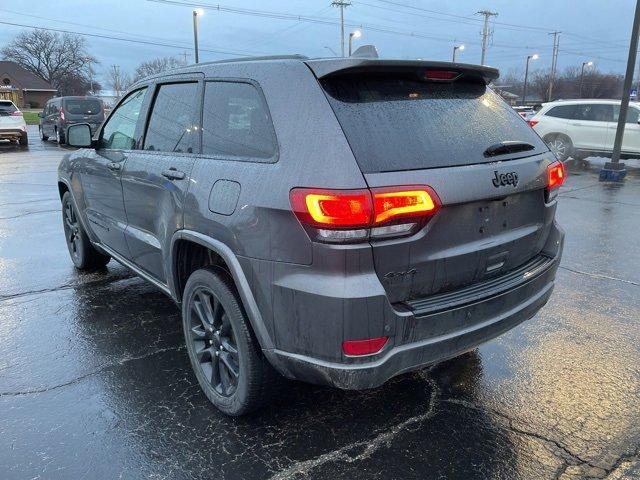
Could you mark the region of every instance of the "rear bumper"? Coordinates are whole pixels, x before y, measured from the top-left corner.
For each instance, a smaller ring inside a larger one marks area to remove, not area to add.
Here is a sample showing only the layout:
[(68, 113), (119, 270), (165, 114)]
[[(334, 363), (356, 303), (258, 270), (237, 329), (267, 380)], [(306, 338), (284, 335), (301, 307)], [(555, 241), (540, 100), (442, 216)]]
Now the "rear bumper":
[(285, 376), (314, 383), (329, 385), (344, 389), (365, 389), (378, 387), (396, 375), (451, 358), (470, 350), (496, 337), (535, 315), (547, 302), (553, 290), (556, 271), (561, 257), (562, 237), (559, 238), (559, 248), (555, 257), (529, 275), (524, 275), (524, 281), (497, 294), (493, 292), (483, 298), (477, 298), (471, 302), (448, 309), (430, 312), (420, 311), (397, 312), (395, 335), (390, 338), (388, 344), (381, 353), (367, 359), (358, 358), (356, 363), (346, 363), (324, 360), (304, 355), (277, 350), (266, 352), (272, 362)]
[(22, 137), (27, 135), (26, 130), (19, 128), (0, 128), (0, 139), (18, 140)]

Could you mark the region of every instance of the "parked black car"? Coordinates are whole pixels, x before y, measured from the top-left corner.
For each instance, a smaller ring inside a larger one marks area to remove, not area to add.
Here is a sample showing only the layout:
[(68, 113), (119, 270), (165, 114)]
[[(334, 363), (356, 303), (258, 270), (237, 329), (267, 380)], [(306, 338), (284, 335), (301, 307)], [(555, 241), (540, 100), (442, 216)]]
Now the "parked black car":
[(101, 100), (95, 97), (79, 96), (54, 97), (48, 101), (40, 114), (39, 131), (41, 139), (45, 141), (52, 137), (56, 139), (57, 143), (64, 144), (66, 140), (66, 128), (70, 125), (81, 123), (86, 123), (90, 125), (91, 131), (93, 134), (102, 123), (105, 117), (103, 105)]
[(198, 64), (138, 82), (118, 104), (93, 141), (89, 124), (74, 125), (68, 128), (69, 144), (83, 148), (66, 156), (59, 167), (59, 186), (67, 244), (74, 264), (81, 269), (103, 267), (112, 257), (152, 283), (180, 304), (187, 351), (199, 383), (210, 400), (225, 413), (240, 416), (267, 401), (280, 376), (349, 389), (370, 389), (401, 373), (459, 355), (531, 318), (550, 299), (564, 238), (554, 219), (558, 188), (564, 180), (564, 169), (537, 135), (487, 84), (499, 75), (493, 68), (439, 62), (374, 60), (358, 58), (312, 60), (298, 56)]

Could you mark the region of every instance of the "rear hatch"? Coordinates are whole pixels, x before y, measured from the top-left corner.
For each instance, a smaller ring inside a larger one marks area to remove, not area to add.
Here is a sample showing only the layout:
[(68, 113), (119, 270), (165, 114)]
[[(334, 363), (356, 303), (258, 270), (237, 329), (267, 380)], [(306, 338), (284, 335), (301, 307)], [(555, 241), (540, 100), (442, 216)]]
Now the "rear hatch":
[(403, 302), (457, 289), (502, 275), (533, 259), (541, 252), (552, 225), (554, 210), (545, 203), (546, 167), (553, 160), (546, 146), (519, 115), (486, 85), (498, 75), (494, 69), (456, 64), (372, 61), (368, 60), (341, 68), (331, 68), (325, 64), (310, 62), (344, 131), (357, 162), (370, 188), (408, 185), (428, 185), (436, 192), (442, 206), (423, 228), (411, 235), (401, 238), (371, 241), (376, 272), (392, 302)]
[(63, 108), (65, 119), (68, 123), (89, 123), (92, 127), (96, 127), (100, 125), (104, 119), (104, 112), (101, 101), (95, 98), (64, 98)]
[(0, 128), (5, 129), (18, 129), (24, 125), (24, 120), (22, 115), (15, 105), (10, 101), (4, 101), (0, 100)]

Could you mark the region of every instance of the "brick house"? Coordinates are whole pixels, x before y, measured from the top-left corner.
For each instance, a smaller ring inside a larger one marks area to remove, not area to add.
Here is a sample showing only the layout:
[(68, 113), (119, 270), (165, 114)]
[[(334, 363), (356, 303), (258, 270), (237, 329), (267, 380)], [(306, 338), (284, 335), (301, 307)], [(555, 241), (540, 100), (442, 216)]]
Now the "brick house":
[(57, 91), (46, 81), (12, 61), (0, 61), (0, 99), (8, 99), (14, 102), (18, 108), (42, 108), (48, 99), (54, 96)]

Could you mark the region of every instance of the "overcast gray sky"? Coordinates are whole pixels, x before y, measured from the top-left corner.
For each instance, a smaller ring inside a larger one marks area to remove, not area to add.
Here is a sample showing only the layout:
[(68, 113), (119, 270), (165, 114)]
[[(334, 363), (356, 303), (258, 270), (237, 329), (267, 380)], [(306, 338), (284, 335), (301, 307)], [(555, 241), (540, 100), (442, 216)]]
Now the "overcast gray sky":
[[(540, 53), (535, 67), (546, 68), (551, 64), (552, 39), (548, 31), (561, 30), (559, 66), (579, 65), (586, 60), (593, 60), (601, 71), (624, 72), (635, 1), (631, 0), (465, 0), (452, 1), (409, 0), (352, 0), (352, 5), (345, 10), (346, 31), (355, 30), (354, 24), (362, 25), (362, 37), (355, 45), (371, 43), (377, 46), (382, 57), (449, 60), (454, 42), (465, 43), (466, 49), (458, 55), (459, 62), (480, 63), (481, 20), (476, 11), (486, 9), (499, 12), (494, 18), (492, 43), (487, 56), (487, 63), (500, 68), (505, 73), (511, 69), (524, 70), (525, 56), (531, 53)], [(152, 0), (54, 0), (46, 2), (38, 0), (13, 0), (0, 5), (0, 21), (167, 44), (163, 46), (87, 37), (90, 52), (101, 62), (97, 70), (100, 77), (112, 65), (117, 64), (125, 71), (132, 71), (139, 62), (159, 56), (186, 54), (192, 63), (192, 4), (216, 6), (213, 0), (175, 0), (179, 5), (162, 3)], [(339, 25), (276, 18), (219, 11), (207, 8), (200, 22), (201, 61), (216, 60), (246, 54), (269, 54), (300, 53), (310, 56), (332, 55), (327, 47), (339, 52)], [(339, 10), (331, 5), (330, 0), (219, 0), (222, 7), (310, 16), (321, 22), (338, 22)], [(0, 48), (25, 27), (0, 24)], [(412, 32), (423, 37), (409, 36)]]

